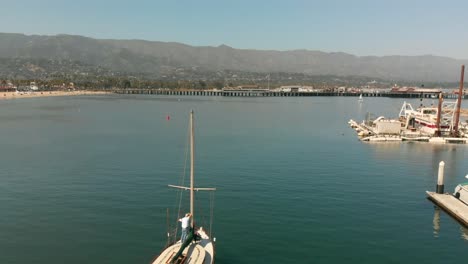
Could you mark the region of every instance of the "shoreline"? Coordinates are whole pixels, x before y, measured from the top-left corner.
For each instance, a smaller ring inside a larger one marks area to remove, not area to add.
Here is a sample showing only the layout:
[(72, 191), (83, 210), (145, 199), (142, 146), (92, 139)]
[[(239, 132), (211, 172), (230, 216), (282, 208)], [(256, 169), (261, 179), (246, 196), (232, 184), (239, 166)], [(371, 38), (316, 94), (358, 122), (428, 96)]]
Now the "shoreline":
[(102, 91), (35, 91), (33, 92), (0, 92), (0, 100), (18, 99), (25, 98), (48, 97), (61, 96), (65, 96), (88, 95), (98, 95), (109, 94), (112, 92)]

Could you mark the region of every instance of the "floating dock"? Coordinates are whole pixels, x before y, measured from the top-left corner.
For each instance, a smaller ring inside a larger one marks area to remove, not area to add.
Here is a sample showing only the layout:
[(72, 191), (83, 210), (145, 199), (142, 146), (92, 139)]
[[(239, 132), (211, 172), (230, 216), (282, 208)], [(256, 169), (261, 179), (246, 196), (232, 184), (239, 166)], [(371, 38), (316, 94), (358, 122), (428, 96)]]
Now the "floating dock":
[(407, 129), (401, 128), (401, 131), (397, 133), (380, 133), (376, 128), (366, 124), (363, 122), (359, 123), (351, 119), (348, 123), (350, 127), (354, 129), (358, 136), (361, 141), (372, 142), (396, 142), (400, 141), (417, 142), (425, 142), (437, 144), (468, 144), (468, 133), (463, 133), (463, 137), (437, 136), (425, 134), (418, 131), (417, 132), (413, 132)]
[(451, 194), (446, 193), (444, 194), (440, 194), (433, 192), (426, 191), (428, 198), (432, 201), (438, 206), (450, 214), (466, 227), (468, 227), (468, 205), (456, 198)]
[(467, 201), (465, 197), (467, 193), (465, 187), (461, 187), (462, 191), (460, 189), (460, 184), (455, 190), (456, 196), (448, 193), (444, 193), (444, 170), (445, 164), (442, 160), (439, 164), (438, 173), (437, 183), (436, 188), (436, 192), (426, 191), (428, 198), (441, 208), (451, 215), (466, 227), (468, 227), (468, 204), (464, 203)]

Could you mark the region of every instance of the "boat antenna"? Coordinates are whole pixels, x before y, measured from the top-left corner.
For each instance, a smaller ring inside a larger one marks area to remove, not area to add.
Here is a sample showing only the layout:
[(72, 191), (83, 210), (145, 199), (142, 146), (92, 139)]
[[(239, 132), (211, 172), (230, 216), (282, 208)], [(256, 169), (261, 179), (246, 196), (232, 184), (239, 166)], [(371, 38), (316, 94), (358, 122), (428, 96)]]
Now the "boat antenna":
[(461, 101), (463, 97), (463, 91), (464, 77), (465, 65), (463, 65), (462, 64), (461, 69), (460, 85), (459, 87), (458, 98), (456, 107), (455, 118), (455, 122), (453, 132), (453, 136), (458, 136), (458, 127), (459, 119), (460, 115)]
[(438, 104), (437, 115), (436, 126), (437, 130), (434, 135), (440, 137), (441, 135), (441, 130), (440, 126), (442, 110), (442, 104), (443, 100), (442, 93), (441, 91), (439, 94)]
[(270, 90), (270, 72), (267, 76), (268, 80), (268, 90)]

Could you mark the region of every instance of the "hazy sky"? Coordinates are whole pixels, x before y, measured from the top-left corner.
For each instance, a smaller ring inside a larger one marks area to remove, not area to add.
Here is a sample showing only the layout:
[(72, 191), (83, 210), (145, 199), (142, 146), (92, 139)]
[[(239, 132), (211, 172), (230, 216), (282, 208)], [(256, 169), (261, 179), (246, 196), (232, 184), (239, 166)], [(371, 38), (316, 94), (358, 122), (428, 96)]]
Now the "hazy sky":
[(215, 46), (225, 44), (235, 48), (284, 50), (303, 49), (331, 52), (343, 52), (359, 55), (421, 55), (428, 54), (468, 59), (468, 0), (324, 0), (320, 1), (310, 0), (257, 1), (253, 0), (199, 0), (195, 1), (183, 0), (149, 0), (145, 1), (131, 0), (0, 0), (1, 12), (0, 32), (53, 35), (62, 33), (88, 36), (96, 38), (131, 39), (140, 39), (184, 43), (197, 46)]

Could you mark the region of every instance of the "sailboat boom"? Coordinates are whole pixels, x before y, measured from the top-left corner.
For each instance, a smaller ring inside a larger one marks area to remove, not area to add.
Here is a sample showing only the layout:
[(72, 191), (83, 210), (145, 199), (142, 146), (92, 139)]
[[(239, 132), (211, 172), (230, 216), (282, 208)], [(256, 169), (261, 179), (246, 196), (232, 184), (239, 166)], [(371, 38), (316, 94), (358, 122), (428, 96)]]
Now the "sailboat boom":
[[(214, 191), (217, 189), (215, 188), (193, 188), (194, 191)], [(167, 185), (170, 187), (182, 189), (186, 190), (190, 190), (191, 188), (189, 187), (173, 185)]]

